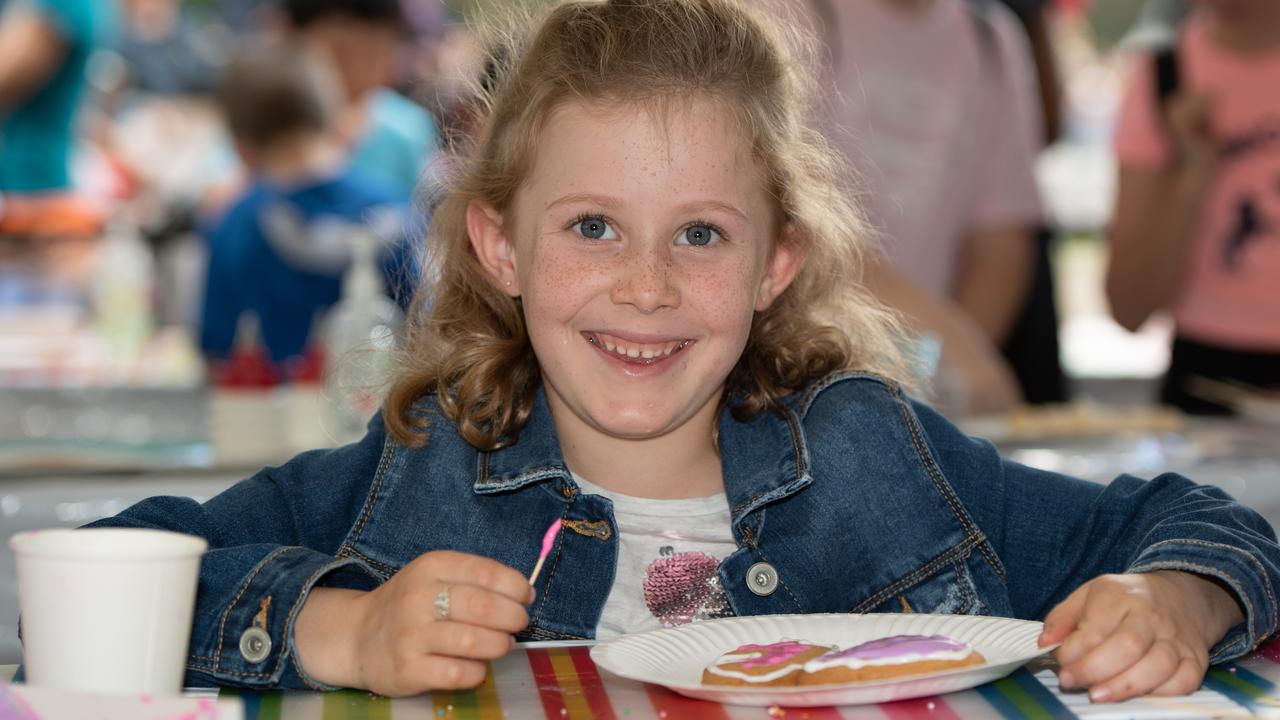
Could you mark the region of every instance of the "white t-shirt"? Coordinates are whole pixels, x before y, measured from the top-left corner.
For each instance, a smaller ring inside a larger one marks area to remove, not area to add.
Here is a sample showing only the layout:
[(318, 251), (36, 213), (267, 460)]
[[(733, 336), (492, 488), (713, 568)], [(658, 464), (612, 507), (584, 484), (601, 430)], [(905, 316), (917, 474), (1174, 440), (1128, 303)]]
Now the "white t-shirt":
[(830, 102), (833, 142), (846, 156), (866, 192), (860, 197), (874, 226), (883, 234), (885, 252), (895, 269), (916, 285), (941, 297), (951, 296), (963, 241), (971, 230), (1036, 224), (1042, 215), (1033, 177), (1034, 157), (1039, 144), (1040, 115), (1028, 44), (1015, 16), (999, 3), (988, 3), (979, 26), (966, 0), (937, 0), (911, 9), (891, 0), (831, 0), (827, 21), (815, 18), (815, 29), (827, 44), (837, 96)]
[(725, 493), (707, 497), (676, 500), (647, 499), (610, 492), (575, 475), (574, 479), (584, 493), (605, 497), (612, 502), (619, 542), (618, 560), (614, 581), (596, 630), (596, 638), (604, 640), (618, 635), (674, 626), (711, 618), (733, 616), (716, 571), (720, 561), (738, 549), (732, 535), (730, 510)]

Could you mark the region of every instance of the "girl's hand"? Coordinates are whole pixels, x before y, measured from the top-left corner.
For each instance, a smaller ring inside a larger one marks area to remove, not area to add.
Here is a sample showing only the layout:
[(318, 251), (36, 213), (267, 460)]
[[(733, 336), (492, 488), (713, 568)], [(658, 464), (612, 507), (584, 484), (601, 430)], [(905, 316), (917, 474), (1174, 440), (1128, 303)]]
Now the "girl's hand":
[[(485, 680), (485, 661), (501, 657), (514, 647), (513, 634), (528, 626), (527, 604), (534, 600), (534, 592), (522, 574), (493, 560), (479, 556), (447, 551), (424, 553), (371, 593), (320, 587), (312, 591), (296, 622), (295, 643), (303, 667), (314, 679), (333, 685), (364, 688), (385, 696), (414, 695), (428, 690), (473, 687)], [(448, 619), (439, 618), (435, 605), (439, 592), (448, 587)]]
[(1208, 650), (1244, 618), (1235, 597), (1216, 583), (1197, 575), (1176, 571), (1159, 571), (1146, 573), (1103, 575), (1083, 585), (1049, 613), (1039, 643), (1041, 647), (1061, 641), (1055, 655), (1059, 665), (1059, 679), (1063, 689), (1088, 688), (1093, 702), (1113, 702), (1144, 694), (1165, 695), (1189, 694), (1199, 688), (1208, 665)]

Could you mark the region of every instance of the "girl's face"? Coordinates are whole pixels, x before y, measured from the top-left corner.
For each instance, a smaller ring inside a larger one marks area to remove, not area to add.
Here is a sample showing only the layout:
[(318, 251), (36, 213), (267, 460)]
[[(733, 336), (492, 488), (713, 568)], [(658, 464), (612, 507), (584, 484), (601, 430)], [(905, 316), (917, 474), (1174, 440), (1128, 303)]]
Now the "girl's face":
[(522, 298), (529, 335), (543, 374), (551, 408), (562, 437), (588, 438), (596, 434), (629, 439), (655, 438), (687, 426), (698, 433), (709, 433), (725, 379), (743, 352), (754, 312), (765, 309), (786, 288), (800, 267), (803, 253), (792, 243), (778, 245), (776, 211), (743, 133), (719, 104), (694, 100), (662, 117), (633, 108), (571, 103), (554, 111), (537, 141), (537, 159), (505, 218), (477, 203), (469, 209), (469, 228), (476, 253), (509, 293)]

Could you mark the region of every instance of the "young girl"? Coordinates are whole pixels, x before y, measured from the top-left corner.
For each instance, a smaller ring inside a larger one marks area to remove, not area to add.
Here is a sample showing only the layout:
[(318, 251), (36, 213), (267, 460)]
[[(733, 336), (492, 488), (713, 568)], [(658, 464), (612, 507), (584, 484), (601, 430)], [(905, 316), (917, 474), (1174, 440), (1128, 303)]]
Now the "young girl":
[[(176, 498), (153, 498), (100, 525), (172, 528), (208, 538), (191, 643), (188, 681), (261, 687), (361, 687), (392, 696), (478, 684), (485, 665), (521, 640), (594, 638), (716, 616), (829, 612), (934, 612), (1046, 618), (1043, 644), (1058, 643), (1064, 686), (1088, 688), (1096, 699), (1195, 690), (1209, 661), (1241, 656), (1276, 629), (1279, 548), (1266, 522), (1222, 493), (1170, 475), (1148, 483), (1124, 476), (1105, 487), (1011, 464), (902, 392), (894, 322), (857, 284), (863, 228), (837, 182), (829, 152), (805, 125), (804, 69), (768, 25), (731, 0), (563, 3), (548, 14), (526, 45), (511, 49), (470, 162), (434, 215), (430, 307), (421, 304), (408, 338), (408, 363), (364, 441), (271, 467), (204, 504)], [(565, 526), (533, 590), (527, 582), (544, 528), (558, 518)]]

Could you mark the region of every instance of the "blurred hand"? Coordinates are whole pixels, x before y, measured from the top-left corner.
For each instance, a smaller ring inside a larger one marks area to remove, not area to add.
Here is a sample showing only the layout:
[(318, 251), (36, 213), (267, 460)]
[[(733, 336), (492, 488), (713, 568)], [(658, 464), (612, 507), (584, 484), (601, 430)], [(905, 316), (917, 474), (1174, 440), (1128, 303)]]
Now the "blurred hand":
[(1083, 585), (1049, 613), (1039, 643), (1040, 647), (1062, 642), (1054, 654), (1059, 664), (1059, 680), (1064, 689), (1087, 688), (1093, 702), (1113, 702), (1141, 695), (1183, 695), (1199, 689), (1208, 665), (1208, 650), (1244, 618), (1235, 597), (1214, 582), (1193, 574), (1175, 571), (1162, 571), (1146, 573), (1103, 575)]
[(1216, 154), (1211, 117), (1211, 99), (1204, 93), (1192, 93), (1183, 91), (1170, 98), (1166, 106), (1166, 112), (1172, 132), (1176, 153), (1183, 166), (1194, 171), (1205, 171), (1213, 166)]
[[(528, 626), (527, 604), (534, 600), (534, 592), (522, 574), (489, 558), (443, 550), (422, 555), (375, 590), (366, 593), (317, 587), (309, 598), (298, 618), (295, 640), (304, 669), (316, 679), (329, 684), (364, 688), (385, 696), (415, 695), (428, 690), (475, 687), (485, 679), (485, 661), (502, 657), (514, 647), (513, 634)], [(440, 619), (434, 605), (443, 588), (448, 588), (448, 619)], [(338, 626), (348, 630), (345, 640), (323, 640), (325, 632), (331, 637)], [(307, 616), (314, 600), (315, 612)]]
[(1021, 389), (1011, 368), (1000, 354), (987, 342), (945, 348), (935, 383), (935, 393), (943, 411), (955, 416), (1005, 413), (1022, 403)]

